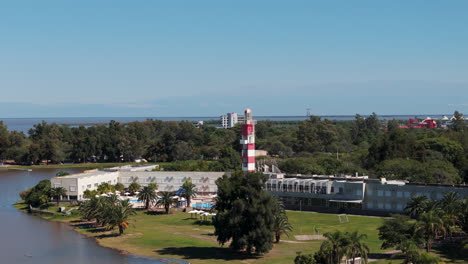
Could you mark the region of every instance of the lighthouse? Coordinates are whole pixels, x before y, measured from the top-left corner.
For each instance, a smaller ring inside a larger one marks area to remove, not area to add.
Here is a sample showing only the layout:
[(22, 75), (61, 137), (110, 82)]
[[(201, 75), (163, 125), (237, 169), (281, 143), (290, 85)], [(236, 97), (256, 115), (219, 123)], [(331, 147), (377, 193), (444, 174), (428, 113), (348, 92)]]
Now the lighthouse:
[(256, 121), (252, 117), (252, 112), (249, 108), (244, 111), (244, 121), (242, 125), (242, 138), (240, 142), (242, 146), (242, 170), (246, 172), (253, 172), (256, 170), (255, 167), (255, 125)]

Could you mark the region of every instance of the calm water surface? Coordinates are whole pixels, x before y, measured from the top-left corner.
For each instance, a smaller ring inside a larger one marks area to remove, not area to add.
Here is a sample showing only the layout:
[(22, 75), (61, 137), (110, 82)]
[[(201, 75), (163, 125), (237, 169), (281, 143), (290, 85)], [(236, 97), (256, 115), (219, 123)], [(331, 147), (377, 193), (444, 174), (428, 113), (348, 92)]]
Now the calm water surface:
[[(16, 210), (12, 204), (19, 199), (18, 192), (33, 186), (41, 180), (53, 177), (58, 170), (52, 169), (40, 169), (30, 172), (22, 171), (0, 170), (0, 263), (11, 264), (93, 264), (162, 264), (159, 261), (121, 255), (117, 251), (99, 246), (93, 240), (75, 232), (66, 224), (45, 220)], [(77, 169), (66, 169), (71, 173), (81, 172)]]
[[(41, 118), (0, 118), (8, 128), (10, 130), (14, 130), (26, 133), (36, 124), (41, 123), (43, 119), (46, 123), (69, 124), (73, 125), (86, 124), (96, 124), (109, 123), (111, 119), (119, 122), (126, 123), (136, 121), (143, 121), (147, 119), (158, 119), (164, 121), (181, 121), (183, 120), (196, 122), (201, 120), (206, 121), (215, 120), (219, 120), (219, 116), (213, 116), (211, 117), (87, 117)], [(379, 118), (388, 120), (392, 119), (405, 120), (416, 116), (421, 119), (423, 119), (429, 116), (438, 119), (442, 118), (443, 114), (425, 114), (423, 115), (379, 115)], [(298, 121), (308, 119), (305, 115), (303, 116), (254, 116), (256, 120), (285, 121)], [(355, 116), (353, 115), (322, 115), (320, 118), (334, 120), (353, 120)], [(452, 116), (447, 113), (448, 118)]]

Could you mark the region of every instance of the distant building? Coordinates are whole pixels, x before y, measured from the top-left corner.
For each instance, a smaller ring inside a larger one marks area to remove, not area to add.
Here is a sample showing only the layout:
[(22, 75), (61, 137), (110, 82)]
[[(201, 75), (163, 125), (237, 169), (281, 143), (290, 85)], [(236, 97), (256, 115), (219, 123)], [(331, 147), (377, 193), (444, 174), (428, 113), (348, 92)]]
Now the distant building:
[(390, 213), (402, 213), (412, 196), (425, 196), (430, 199), (437, 200), (442, 199), (445, 193), (452, 192), (457, 192), (460, 198), (468, 197), (468, 185), (417, 184), (409, 183), (405, 181), (370, 179), (366, 176), (346, 176), (338, 177), (322, 175), (287, 175), (276, 173), (265, 173), (270, 177), (265, 184), (266, 190), (276, 196), (280, 197), (288, 209), (297, 210), (306, 210), (332, 212), (334, 213), (343, 212), (359, 214), (379, 214), (386, 215)]
[(237, 123), (243, 123), (244, 121), (244, 116), (242, 115), (238, 115), (237, 113), (231, 112), (233, 113), (227, 113), (226, 115), (222, 115), (220, 118), (221, 123), (221, 127), (226, 129), (234, 127)]

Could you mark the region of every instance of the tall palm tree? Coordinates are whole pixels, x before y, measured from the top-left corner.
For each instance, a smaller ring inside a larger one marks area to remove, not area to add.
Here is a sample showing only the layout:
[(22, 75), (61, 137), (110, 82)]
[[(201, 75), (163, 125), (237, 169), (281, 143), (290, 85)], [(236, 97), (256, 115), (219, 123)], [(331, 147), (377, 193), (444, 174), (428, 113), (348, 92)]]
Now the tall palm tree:
[(428, 253), (431, 250), (433, 241), (439, 237), (439, 235), (443, 235), (446, 231), (444, 225), (443, 219), (439, 215), (437, 211), (433, 210), (426, 212), (422, 213), (418, 219), (415, 226), (415, 231), (420, 233), (424, 239), (426, 244), (426, 249)]
[(191, 198), (195, 197), (197, 193), (197, 189), (195, 183), (194, 185), (190, 179), (186, 179), (183, 185), (182, 186), (182, 190), (185, 192), (181, 195), (186, 199), (187, 202), (186, 207), (189, 207), (191, 203)]
[(277, 201), (277, 205), (278, 209), (276, 214), (274, 215), (273, 230), (275, 235), (275, 239), (276, 243), (279, 243), (281, 236), (281, 235), (286, 234), (288, 237), (290, 232), (293, 230), (292, 226), (290, 223), (285, 211), (284, 206), (278, 199)]
[(174, 196), (174, 192), (170, 192), (164, 191), (160, 193), (161, 195), (160, 199), (157, 201), (157, 205), (163, 205), (165, 209), (166, 214), (170, 213), (169, 212), (170, 206), (174, 204), (175, 202), (175, 200), (171, 197)]
[(348, 238), (340, 231), (336, 231), (332, 233), (325, 233), (324, 235), (327, 239), (321, 245), (320, 249), (327, 257), (329, 264), (339, 264), (344, 255), (349, 244)]
[(426, 210), (427, 205), (429, 201), (427, 197), (425, 196), (413, 196), (405, 208), (405, 211), (412, 217), (416, 218), (422, 213)]
[(117, 225), (119, 229), (119, 235), (122, 235), (125, 229), (127, 229), (129, 225), (128, 220), (129, 217), (136, 214), (135, 210), (132, 208), (132, 204), (127, 200), (119, 200), (116, 205), (110, 210), (109, 220), (107, 224), (112, 228)]
[(364, 244), (362, 240), (368, 237), (367, 236), (366, 234), (360, 234), (356, 231), (355, 231), (351, 233), (346, 233), (347, 237), (348, 237), (349, 243), (347, 249), (347, 253), (348, 257), (351, 257), (352, 261), (353, 264), (355, 263), (355, 258), (359, 256), (364, 261), (361, 263), (367, 263), (367, 256), (369, 252), (369, 248)]
[(157, 197), (156, 193), (154, 191), (153, 187), (147, 186), (149, 187), (143, 187), (143, 188), (139, 194), (137, 196), (139, 201), (145, 202), (145, 209), (147, 210), (149, 209), (151, 204)]
[(454, 230), (456, 230), (460, 221), (460, 214), (462, 211), (462, 202), (458, 198), (458, 193), (454, 192), (449, 192), (444, 195), (443, 199), (438, 202), (444, 214), (443, 218), (446, 230), (450, 237), (452, 239), (452, 234)]
[(54, 187), (56, 188), (51, 188), (50, 193), (50, 195), (56, 199), (57, 206), (59, 206), (59, 202), (60, 198), (67, 195), (67, 192), (65, 188), (63, 187)]

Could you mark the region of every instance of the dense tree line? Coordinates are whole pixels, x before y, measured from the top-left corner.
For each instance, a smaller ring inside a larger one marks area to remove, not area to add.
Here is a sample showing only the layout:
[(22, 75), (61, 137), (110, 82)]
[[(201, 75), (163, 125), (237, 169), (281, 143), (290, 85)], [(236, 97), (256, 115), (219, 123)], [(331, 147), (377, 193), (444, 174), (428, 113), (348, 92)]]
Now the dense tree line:
[[(356, 173), (391, 179), (404, 179), (412, 182), (433, 183), (460, 183), (468, 181), (468, 129), (461, 113), (455, 112), (455, 119), (449, 122), (448, 129), (432, 129), (418, 128), (400, 129), (398, 120), (382, 121), (375, 113), (368, 117), (357, 115), (353, 121), (332, 121), (313, 116), (304, 121), (286, 122), (260, 121), (256, 127), (256, 141), (257, 149), (267, 150), (270, 156), (267, 162), (272, 162), (271, 156), (283, 171), (290, 173), (341, 175)], [(21, 164), (37, 164), (43, 161), (55, 163), (66, 162), (110, 162), (133, 161), (140, 158), (153, 162), (180, 162), (164, 166), (164, 170), (232, 171), (241, 168), (239, 137), (241, 133), (240, 125), (230, 129), (217, 129), (212, 126), (195, 127), (192, 123), (184, 121), (180, 122), (153, 120), (147, 120), (142, 122), (121, 123), (112, 121), (108, 124), (72, 127), (43, 122), (34, 126), (27, 135), (19, 132), (10, 132), (0, 121), (0, 160), (13, 160)], [(182, 162), (195, 159), (196, 162)]]
[(440, 245), (447, 245), (452, 248), (452, 255), (464, 254), (464, 246), (468, 244), (466, 236), (468, 232), (468, 198), (460, 199), (456, 192), (445, 193), (445, 196), (439, 201), (430, 200), (424, 196), (418, 196), (412, 197), (405, 210), (408, 215), (395, 215), (391, 218), (384, 220), (383, 225), (379, 228), (379, 239), (383, 241), (382, 248), (385, 249), (394, 247), (401, 250), (406, 263), (438, 263), (437, 258), (429, 254), (432, 251), (435, 241)]

